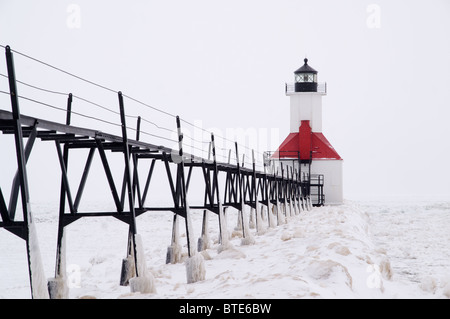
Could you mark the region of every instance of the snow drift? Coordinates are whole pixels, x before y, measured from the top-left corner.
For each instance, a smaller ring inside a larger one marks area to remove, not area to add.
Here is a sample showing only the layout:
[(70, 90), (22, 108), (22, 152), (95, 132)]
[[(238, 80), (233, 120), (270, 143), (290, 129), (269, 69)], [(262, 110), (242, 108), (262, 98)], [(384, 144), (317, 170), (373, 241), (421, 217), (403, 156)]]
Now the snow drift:
[[(405, 204), (348, 202), (341, 206), (316, 208), (284, 216), (284, 212), (269, 209), (270, 214), (261, 219), (261, 231), (249, 228), (254, 240), (254, 245), (241, 245), (241, 236), (229, 237), (234, 226), (227, 228), (226, 220), (238, 220), (238, 211), (228, 207), (226, 214), (221, 214), (223, 239), (219, 238), (218, 215), (208, 214), (208, 249), (187, 259), (186, 230), (180, 228), (181, 263), (166, 264), (167, 243), (172, 236), (173, 216), (170, 212), (154, 212), (142, 215), (137, 220), (141, 239), (137, 239), (138, 251), (139, 266), (138, 271), (142, 278), (153, 278), (153, 284), (131, 280), (132, 289), (118, 285), (122, 255), (127, 243), (128, 228), (114, 219), (105, 218), (81, 220), (67, 228), (67, 265), (78, 265), (80, 281), (78, 287), (70, 287), (69, 298), (92, 296), (98, 298), (348, 298), (450, 298), (450, 279), (447, 271), (450, 266), (450, 253), (447, 247), (450, 223), (450, 204)], [(11, 252), (8, 258), (0, 258), (0, 272), (8, 275), (0, 284), (0, 298), (29, 298), (29, 285), (21, 249), (11, 249), (18, 240), (4, 232), (0, 232), (0, 250)], [(39, 238), (44, 273), (54, 273), (54, 258), (57, 223), (56, 210), (42, 205), (36, 216), (36, 233)], [(190, 231), (191, 240), (200, 237), (203, 211), (190, 210), (193, 227)], [(276, 222), (278, 213), (284, 223), (269, 228), (269, 218)], [(201, 280), (190, 283), (188, 273)], [(92, 238), (92, 234), (98, 234), (98, 238)]]

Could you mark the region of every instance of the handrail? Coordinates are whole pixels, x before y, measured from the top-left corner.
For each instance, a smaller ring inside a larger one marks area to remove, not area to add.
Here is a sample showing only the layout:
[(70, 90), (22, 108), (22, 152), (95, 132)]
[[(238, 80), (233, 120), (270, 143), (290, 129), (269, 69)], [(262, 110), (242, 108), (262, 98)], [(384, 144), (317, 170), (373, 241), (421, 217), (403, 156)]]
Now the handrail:
[[(327, 92), (327, 83), (325, 82), (319, 82), (321, 83), (317, 83), (317, 93), (326, 94)], [(296, 93), (295, 90), (295, 83), (285, 83), (285, 93), (288, 94)]]

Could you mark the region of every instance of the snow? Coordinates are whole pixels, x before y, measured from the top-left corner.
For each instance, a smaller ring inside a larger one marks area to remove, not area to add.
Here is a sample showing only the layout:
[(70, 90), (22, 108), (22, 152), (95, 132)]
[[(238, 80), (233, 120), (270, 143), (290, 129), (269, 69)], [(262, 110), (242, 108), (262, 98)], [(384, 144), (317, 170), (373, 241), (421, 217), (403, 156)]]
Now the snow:
[(197, 252), (195, 252), (191, 257), (187, 258), (186, 263), (185, 261), (186, 267), (186, 271), (187, 283), (194, 283), (196, 282), (205, 280), (206, 271), (205, 268), (205, 264), (203, 255)]
[(63, 231), (60, 253), (60, 269), (58, 274), (53, 278), (48, 278), (48, 283), (49, 297), (53, 299), (67, 299), (69, 295), (69, 291), (67, 283), (67, 278), (66, 255), (66, 251), (65, 236)]
[[(253, 245), (242, 245), (240, 236), (224, 236), (224, 243), (220, 244), (218, 215), (208, 213), (208, 248), (188, 259), (185, 227), (180, 227), (181, 258), (179, 262), (166, 264), (167, 247), (172, 237), (173, 214), (169, 212), (151, 212), (137, 217), (139, 233), (136, 239), (140, 277), (130, 279), (130, 287), (119, 286), (122, 259), (127, 247), (128, 225), (110, 217), (83, 218), (67, 227), (65, 235), (66, 245), (67, 281), (70, 298), (312, 298), (450, 298), (450, 251), (447, 246), (450, 239), (450, 201), (409, 201), (346, 201), (344, 205), (315, 208), (285, 217), (281, 208), (279, 212), (285, 223), (270, 227), (266, 211), (261, 218), (261, 231), (249, 228), (254, 241)], [(0, 230), (0, 298), (30, 298), (25, 246), (22, 241), (8, 232)], [(32, 203), (35, 227), (41, 253), (43, 271), (48, 279), (54, 275), (58, 208), (47, 203)], [(203, 211), (191, 210), (191, 240), (201, 237)], [(238, 211), (229, 207), (223, 219), (238, 220)], [(187, 273), (199, 275), (195, 283), (187, 283)], [(96, 203), (91, 208), (108, 209), (110, 204), (100, 205)], [(230, 234), (234, 226), (229, 225), (223, 233)]]

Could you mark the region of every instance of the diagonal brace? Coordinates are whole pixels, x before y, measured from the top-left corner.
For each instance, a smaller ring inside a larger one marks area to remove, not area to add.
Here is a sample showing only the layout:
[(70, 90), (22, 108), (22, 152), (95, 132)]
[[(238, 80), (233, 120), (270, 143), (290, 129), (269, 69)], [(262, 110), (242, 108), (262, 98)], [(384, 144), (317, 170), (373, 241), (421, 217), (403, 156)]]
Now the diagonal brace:
[(69, 180), (68, 181), (67, 171), (65, 163), (61, 149), (60, 142), (57, 140), (55, 140), (55, 143), (60, 164), (63, 182), (69, 206), (70, 211), (73, 215), (76, 211), (74, 207), (74, 206), (70, 189)]
[[(17, 206), (20, 184), (18, 171), (15, 175), (13, 180), (8, 212), (9, 210), (9, 216), (10, 220), (14, 220)], [(37, 133), (37, 121), (36, 121), (28, 138), (28, 140), (24, 150), (25, 158), (25, 162), (27, 162), (29, 158), (36, 139)]]

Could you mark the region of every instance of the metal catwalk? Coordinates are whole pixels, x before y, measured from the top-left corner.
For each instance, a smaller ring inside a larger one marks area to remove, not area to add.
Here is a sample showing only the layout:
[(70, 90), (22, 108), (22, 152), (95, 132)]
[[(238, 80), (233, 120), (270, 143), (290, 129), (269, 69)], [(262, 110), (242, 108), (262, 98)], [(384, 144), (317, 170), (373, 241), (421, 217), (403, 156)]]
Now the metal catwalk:
[[(221, 242), (227, 241), (223, 234), (221, 220), (229, 207), (237, 209), (244, 224), (244, 204), (252, 208), (252, 213), (256, 214), (256, 223), (268, 222), (269, 226), (284, 214), (297, 214), (311, 207), (309, 185), (300, 177), (301, 173), (290, 166), (275, 170), (270, 157), (265, 156), (262, 169), (257, 169), (254, 151), (251, 156), (251, 165), (247, 167), (240, 160), (238, 142), (234, 143), (235, 160), (217, 161), (215, 136), (210, 134), (210, 154), (206, 157), (189, 154), (183, 150), (182, 118), (175, 117), (178, 147), (172, 148), (142, 140), (141, 135), (146, 132), (141, 130), (142, 117), (136, 116), (135, 136), (129, 138), (130, 127), (127, 123), (128, 116), (125, 111), (124, 94), (116, 91), (118, 108), (115, 112), (120, 120), (121, 136), (97, 130), (71, 125), (73, 94), (67, 94), (67, 104), (62, 108), (66, 114), (65, 124), (21, 114), (19, 104), (21, 99), (32, 99), (18, 94), (17, 83), (26, 84), (16, 80), (13, 53), (19, 53), (5, 46), (7, 72), (9, 92), (0, 92), (10, 96), (11, 105), (0, 105), (0, 129), (4, 136), (0, 141), (3, 157), (16, 157), (17, 171), (12, 181), (9, 202), (0, 186), (0, 227), (23, 239), (26, 243), (27, 248), (31, 295), (35, 298), (37, 284), (34, 277), (33, 223), (27, 174), (27, 163), (36, 141), (54, 144), (56, 152), (47, 156), (57, 156), (59, 167), (55, 167), (61, 174), (58, 232), (55, 271), (56, 279), (64, 276), (64, 228), (81, 218), (112, 216), (129, 225), (128, 246), (120, 279), (120, 285), (128, 285), (132, 276), (140, 277), (135, 236), (137, 232), (136, 217), (147, 212), (166, 211), (173, 213), (173, 228), (172, 245), (177, 231), (177, 219), (181, 217), (185, 221), (188, 256), (192, 256), (198, 251), (204, 249), (200, 239), (196, 248), (192, 238), (189, 214), (193, 209), (213, 212), (218, 217)], [(94, 156), (99, 156), (110, 190), (116, 210), (100, 212), (79, 211)], [(169, 183), (172, 203), (165, 207), (146, 206), (147, 199), (153, 195), (149, 191), (150, 183), (161, 183), (153, 178), (156, 170), (162, 170)], [(189, 206), (187, 197), (193, 170), (199, 170), (203, 176), (204, 190), (203, 205)], [(85, 165), (78, 185), (71, 184), (68, 177), (70, 155), (75, 151), (85, 153)], [(111, 154), (121, 154), (123, 159), (118, 170), (124, 172), (120, 181), (113, 177), (112, 171)], [(53, 284), (48, 282), (49, 298), (57, 298)], [(19, 195), (22, 203), (22, 215), (18, 219), (16, 214)], [(14, 149), (1, 142), (8, 138), (14, 138)], [(144, 164), (148, 169), (144, 175), (137, 168)], [(260, 218), (262, 214), (275, 214), (275, 218)], [(173, 257), (168, 250), (167, 262), (173, 262)], [(242, 226), (243, 238), (247, 238), (246, 229)], [(208, 230), (203, 224), (202, 233)]]

